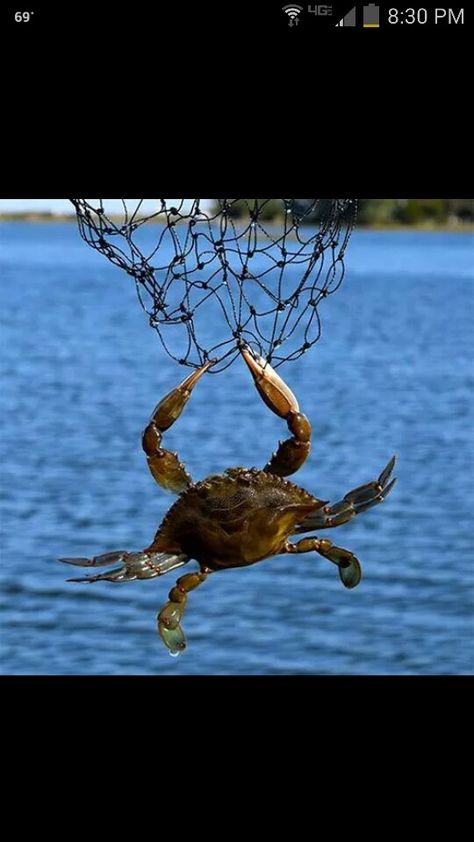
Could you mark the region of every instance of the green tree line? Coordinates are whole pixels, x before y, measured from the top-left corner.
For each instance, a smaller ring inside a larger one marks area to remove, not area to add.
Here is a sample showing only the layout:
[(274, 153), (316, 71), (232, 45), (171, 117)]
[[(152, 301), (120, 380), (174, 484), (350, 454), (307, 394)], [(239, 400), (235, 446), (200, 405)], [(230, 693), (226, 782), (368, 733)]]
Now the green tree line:
[[(474, 224), (474, 199), (358, 199), (358, 225), (365, 225), (446, 225)], [(258, 204), (260, 220), (267, 221), (278, 220), (282, 214), (282, 205), (279, 200), (246, 199), (231, 203), (229, 214), (236, 219), (246, 215)], [(304, 210), (312, 200), (296, 199), (292, 201), (296, 210)], [(313, 223), (318, 221), (316, 213), (305, 217), (306, 222)], [(223, 200), (217, 200), (214, 210), (218, 209)], [(266, 203), (260, 209), (262, 202)]]
[(359, 224), (399, 224), (414, 225), (426, 223), (445, 224), (458, 224), (474, 222), (474, 199), (360, 199), (359, 204), (359, 211), (358, 218)]

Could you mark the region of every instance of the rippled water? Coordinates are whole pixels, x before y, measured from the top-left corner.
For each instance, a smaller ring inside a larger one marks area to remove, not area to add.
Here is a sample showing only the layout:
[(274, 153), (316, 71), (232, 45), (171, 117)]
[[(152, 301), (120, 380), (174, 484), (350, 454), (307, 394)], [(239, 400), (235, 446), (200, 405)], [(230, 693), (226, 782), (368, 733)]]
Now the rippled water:
[[(82, 586), (65, 583), (70, 571), (55, 560), (62, 555), (88, 556), (115, 549), (146, 547), (172, 500), (151, 480), (140, 445), (141, 432), (158, 398), (183, 376), (183, 371), (165, 357), (136, 300), (132, 281), (83, 244), (74, 226), (6, 224), (0, 226), (1, 356), (1, 668), (4, 673), (89, 674), (452, 674), (473, 672), (473, 539), (472, 535), (473, 425), (473, 239), (470, 235), (422, 233), (355, 233), (347, 254), (348, 272), (342, 288), (322, 306), (323, 339), (305, 358), (282, 369), (314, 426), (313, 451), (297, 480), (320, 497), (336, 500), (350, 488), (375, 477), (394, 451), (399, 455), (398, 484), (387, 502), (330, 533), (334, 541), (353, 550), (363, 563), (364, 579), (355, 591), (343, 590), (334, 567), (316, 554), (273, 558), (251, 568), (218, 573), (191, 595), (184, 623), (190, 647), (180, 659), (171, 660), (155, 634), (155, 614), (164, 602), (175, 575), (144, 582)], [(245, 366), (236, 364), (225, 374), (204, 378), (166, 442), (179, 453), (196, 479), (234, 464), (263, 465), (286, 427), (261, 404)]]

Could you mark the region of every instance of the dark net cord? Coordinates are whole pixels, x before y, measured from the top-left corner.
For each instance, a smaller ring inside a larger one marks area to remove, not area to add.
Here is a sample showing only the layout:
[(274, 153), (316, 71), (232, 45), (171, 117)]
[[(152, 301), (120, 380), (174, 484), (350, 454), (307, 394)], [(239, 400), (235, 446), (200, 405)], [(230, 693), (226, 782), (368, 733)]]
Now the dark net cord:
[(344, 276), (344, 255), (356, 219), (357, 199), (256, 199), (178, 200), (172, 206), (168, 200), (122, 200), (122, 213), (110, 212), (107, 200), (71, 199), (76, 211), (80, 233), (86, 242), (134, 278), (139, 300), (168, 355), (181, 364), (196, 368), (209, 359), (217, 360), (211, 371), (215, 373), (230, 366), (244, 342), (275, 367), (303, 355), (321, 337), (320, 302), (338, 290)]

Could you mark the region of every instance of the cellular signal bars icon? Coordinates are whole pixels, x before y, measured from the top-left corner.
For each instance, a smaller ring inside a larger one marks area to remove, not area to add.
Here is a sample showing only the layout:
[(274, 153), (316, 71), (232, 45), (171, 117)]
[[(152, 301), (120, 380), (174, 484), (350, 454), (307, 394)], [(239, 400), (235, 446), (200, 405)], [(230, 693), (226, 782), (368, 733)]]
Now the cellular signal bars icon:
[(370, 4), (363, 7), (363, 28), (379, 28), (379, 7), (374, 4)]
[(299, 15), (302, 10), (303, 12), (303, 7), (295, 4), (290, 4), (283, 7), (282, 6), (282, 10), (288, 15), (289, 21), (289, 26), (293, 26), (298, 24), (299, 20)]
[(356, 27), (356, 7), (353, 7), (350, 12), (341, 19), (336, 25), (338, 27)]

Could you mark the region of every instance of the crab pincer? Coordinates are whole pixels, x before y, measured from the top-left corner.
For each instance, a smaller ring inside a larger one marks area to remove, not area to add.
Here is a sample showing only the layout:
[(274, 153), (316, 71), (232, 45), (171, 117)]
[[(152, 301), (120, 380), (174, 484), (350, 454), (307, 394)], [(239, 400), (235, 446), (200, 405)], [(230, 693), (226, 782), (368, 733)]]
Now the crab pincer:
[(142, 445), (147, 457), (148, 466), (155, 480), (162, 488), (177, 493), (181, 493), (192, 484), (192, 480), (184, 465), (179, 459), (177, 455), (161, 447), (163, 433), (169, 429), (180, 416), (190, 397), (194, 387), (205, 372), (215, 363), (211, 359), (187, 377), (158, 403), (143, 434)]
[(288, 429), (293, 434), (291, 438), (279, 443), (279, 447), (263, 470), (278, 476), (288, 476), (299, 470), (309, 454), (311, 446), (311, 425), (306, 416), (300, 412), (297, 399), (286, 383), (262, 357), (255, 355), (249, 346), (242, 344), (240, 352), (252, 375), (257, 390), (264, 403), (277, 415), (287, 421)]

